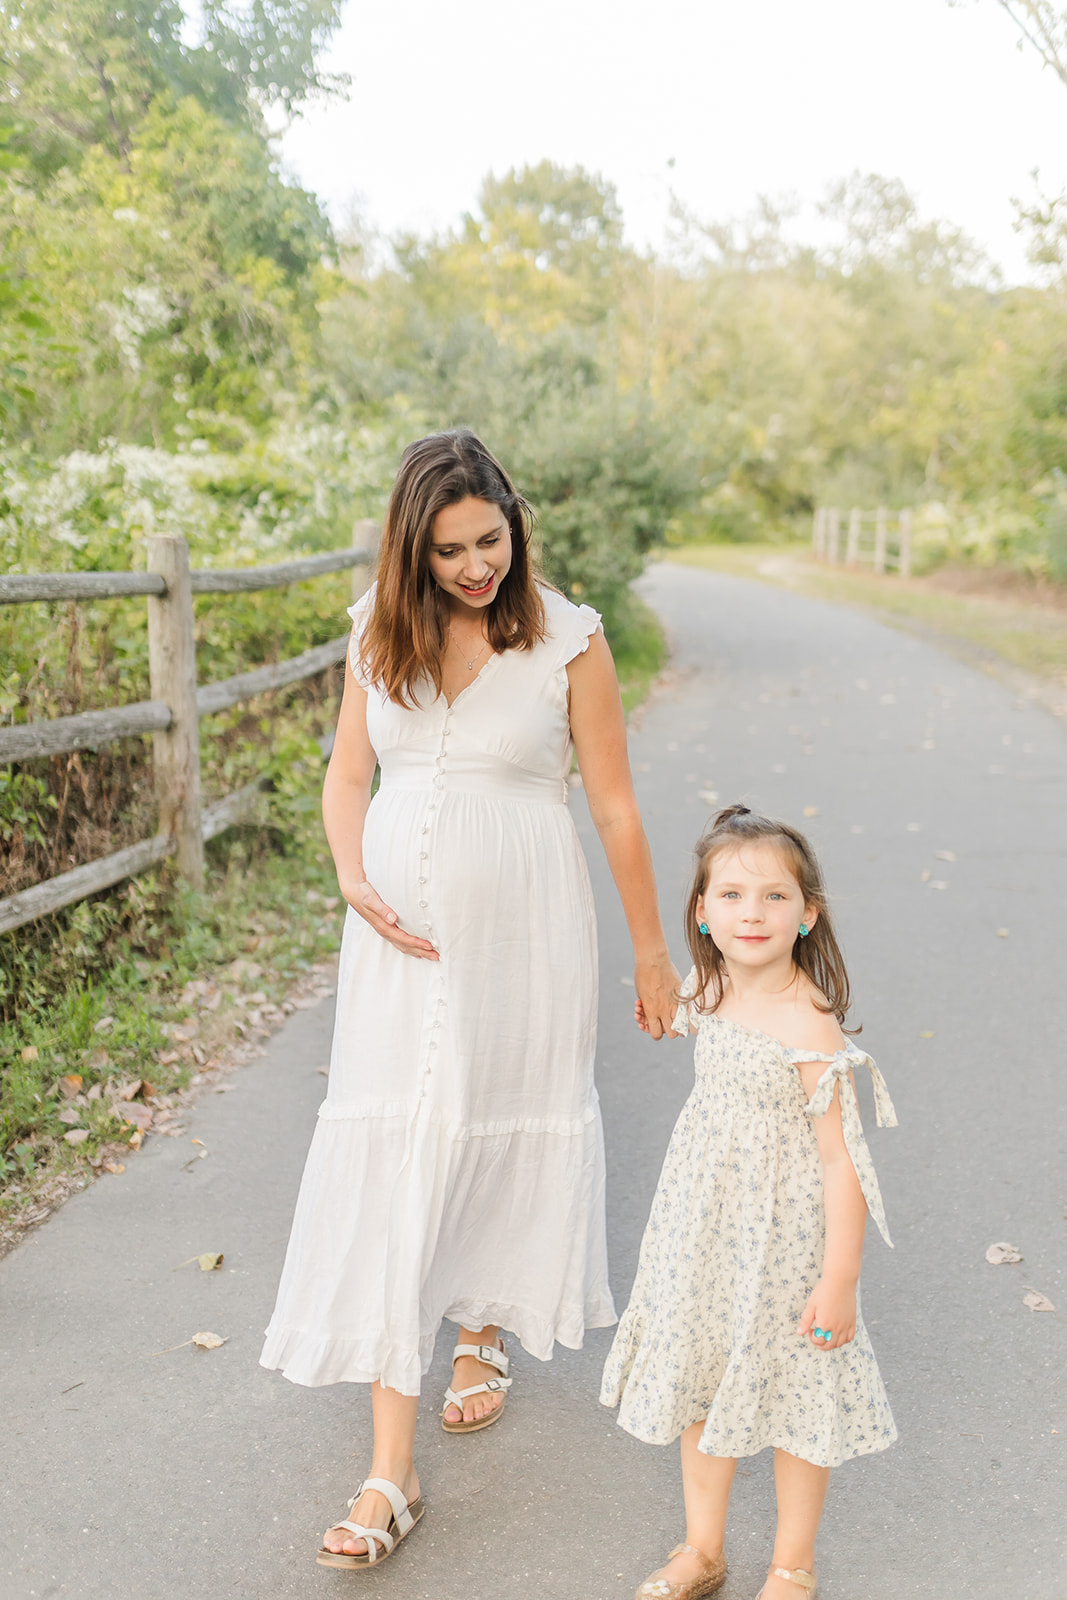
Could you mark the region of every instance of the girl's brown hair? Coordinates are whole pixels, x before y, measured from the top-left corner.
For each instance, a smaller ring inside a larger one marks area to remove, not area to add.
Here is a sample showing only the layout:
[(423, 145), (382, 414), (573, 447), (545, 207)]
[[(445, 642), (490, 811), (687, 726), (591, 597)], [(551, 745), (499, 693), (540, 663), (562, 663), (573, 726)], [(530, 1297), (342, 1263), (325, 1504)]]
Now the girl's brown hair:
[(494, 652), (530, 648), (544, 637), (545, 618), (530, 550), (533, 513), (498, 461), (472, 431), (457, 428), (414, 441), (405, 449), (387, 510), (378, 562), (376, 598), (360, 644), (361, 665), (371, 681), (381, 683), (392, 700), (403, 706), (416, 704), (415, 686), (428, 678), (439, 696), (442, 683), (442, 659), (447, 640), (447, 601), (429, 568), (434, 519), (440, 511), (471, 496), (498, 506), (508, 521), (512, 543), (511, 566), (488, 610), (488, 638)]
[(707, 995), (711, 1003), (697, 1008), (714, 1012), (722, 1001), (724, 989), (724, 963), (722, 955), (709, 936), (700, 934), (697, 903), (706, 890), (714, 857), (728, 850), (733, 851), (746, 844), (768, 841), (780, 851), (808, 906), (817, 907), (818, 917), (806, 938), (798, 934), (792, 953), (795, 966), (809, 979), (825, 1003), (816, 1002), (818, 1009), (835, 1016), (842, 1026), (851, 1003), (849, 979), (832, 924), (826, 892), (817, 858), (805, 837), (788, 824), (758, 815), (740, 803), (720, 810), (696, 846), (697, 867), (685, 912), (685, 935), (697, 972), (697, 996)]

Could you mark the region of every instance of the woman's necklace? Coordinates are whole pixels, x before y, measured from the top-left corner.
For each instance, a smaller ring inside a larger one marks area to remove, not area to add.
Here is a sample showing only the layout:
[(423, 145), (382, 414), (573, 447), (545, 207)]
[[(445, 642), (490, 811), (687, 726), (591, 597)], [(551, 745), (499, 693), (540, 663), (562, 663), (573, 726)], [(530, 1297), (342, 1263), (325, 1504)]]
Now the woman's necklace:
[(451, 639), (469, 671), (473, 672), (476, 665), (490, 647), (490, 641), (484, 641), (482, 649), (472, 659), (468, 660), (458, 642), (450, 625), (448, 631)]

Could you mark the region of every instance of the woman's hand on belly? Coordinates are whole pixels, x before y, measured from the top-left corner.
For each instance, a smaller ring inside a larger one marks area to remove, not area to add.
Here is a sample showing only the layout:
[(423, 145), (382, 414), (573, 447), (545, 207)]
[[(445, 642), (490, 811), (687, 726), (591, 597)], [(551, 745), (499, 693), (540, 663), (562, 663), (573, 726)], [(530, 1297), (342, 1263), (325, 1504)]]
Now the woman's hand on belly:
[(436, 961), (440, 959), (437, 951), (429, 941), (407, 932), (399, 926), (397, 913), (384, 902), (367, 880), (363, 880), (345, 891), (345, 897), (349, 904), (371, 927), (382, 938), (391, 944), (402, 953), (418, 958)]

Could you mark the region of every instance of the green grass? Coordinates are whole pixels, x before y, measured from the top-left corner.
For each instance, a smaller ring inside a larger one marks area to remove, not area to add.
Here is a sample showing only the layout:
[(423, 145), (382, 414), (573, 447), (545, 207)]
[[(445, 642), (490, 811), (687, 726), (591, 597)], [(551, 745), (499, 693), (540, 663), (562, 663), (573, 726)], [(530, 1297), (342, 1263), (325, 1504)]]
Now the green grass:
[(654, 679), (663, 666), (666, 654), (666, 641), (661, 624), (651, 609), (635, 596), (629, 596), (625, 629), (621, 641), (612, 645), (624, 708), (627, 715), (644, 700)]
[(1067, 592), (1061, 604), (1044, 604), (1021, 597), (1011, 575), (1004, 575), (1003, 592), (996, 594), (993, 574), (984, 593), (962, 593), (950, 591), (951, 573), (937, 573), (905, 580), (813, 564), (806, 544), (693, 544), (677, 546), (666, 552), (667, 560), (784, 586), (830, 602), (860, 607), (905, 625), (912, 623), (975, 647), (1040, 678), (1067, 684)]

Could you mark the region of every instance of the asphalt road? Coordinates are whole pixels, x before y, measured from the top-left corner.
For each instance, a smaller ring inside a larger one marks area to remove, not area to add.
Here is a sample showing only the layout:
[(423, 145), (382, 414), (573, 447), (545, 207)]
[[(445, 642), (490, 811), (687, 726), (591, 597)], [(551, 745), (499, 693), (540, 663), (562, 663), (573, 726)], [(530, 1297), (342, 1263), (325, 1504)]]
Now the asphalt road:
[[(1063, 1593), (1064, 1414), (1063, 1135), (1067, 874), (1067, 728), (940, 651), (856, 614), (742, 580), (660, 565), (643, 582), (670, 629), (676, 673), (636, 718), (631, 751), (670, 932), (681, 966), (680, 910), (694, 842), (712, 802), (739, 798), (806, 826), (823, 857), (854, 979), (864, 1044), (881, 1063), (900, 1115), (900, 1129), (869, 1134), (897, 1249), (868, 1241), (864, 1309), (901, 1430), (899, 1445), (834, 1474), (819, 1556), (825, 1600), (899, 1600), (921, 1596), (1048, 1600)], [(263, 1600), (373, 1593), (404, 1600), (492, 1600), (505, 1593), (565, 1600), (623, 1600), (683, 1533), (676, 1453), (632, 1441), (595, 1400), (608, 1331), (543, 1366), (519, 1352), (507, 1418), (472, 1438), (445, 1437), (433, 1416), (452, 1341), (445, 1330), (428, 1383), (418, 1451), (428, 1515), (396, 1557), (374, 1574), (329, 1573), (312, 1562), (321, 1529), (339, 1514), (368, 1460), (369, 1406), (361, 1389), (302, 1391), (256, 1365), (329, 1051), (330, 1005), (294, 1015), (260, 1061), (238, 1071), (233, 1094), (205, 1096), (188, 1127), (210, 1155), (189, 1165), (189, 1143), (152, 1138), (126, 1172), (79, 1195), (0, 1266), (0, 1595), (2, 1599)], [(578, 791), (571, 802), (589, 854), (601, 919), (600, 1084), (606, 1123), (613, 1286), (623, 1303), (668, 1133), (691, 1080), (691, 1045), (647, 1042), (632, 1029), (628, 949), (612, 887)], [(773, 1533), (772, 1465), (767, 1454), (742, 1463), (735, 1492), (724, 1600), (751, 1600), (764, 1576)], [(998, 1239), (1022, 1249), (1022, 1265), (990, 1267), (983, 1254)], [(172, 1270), (196, 1252), (225, 1250), (223, 1271)], [(219, 1350), (171, 1349), (204, 1328), (228, 1338)], [(1035, 1314), (1022, 1301), (1034, 1286), (1057, 1310)]]

